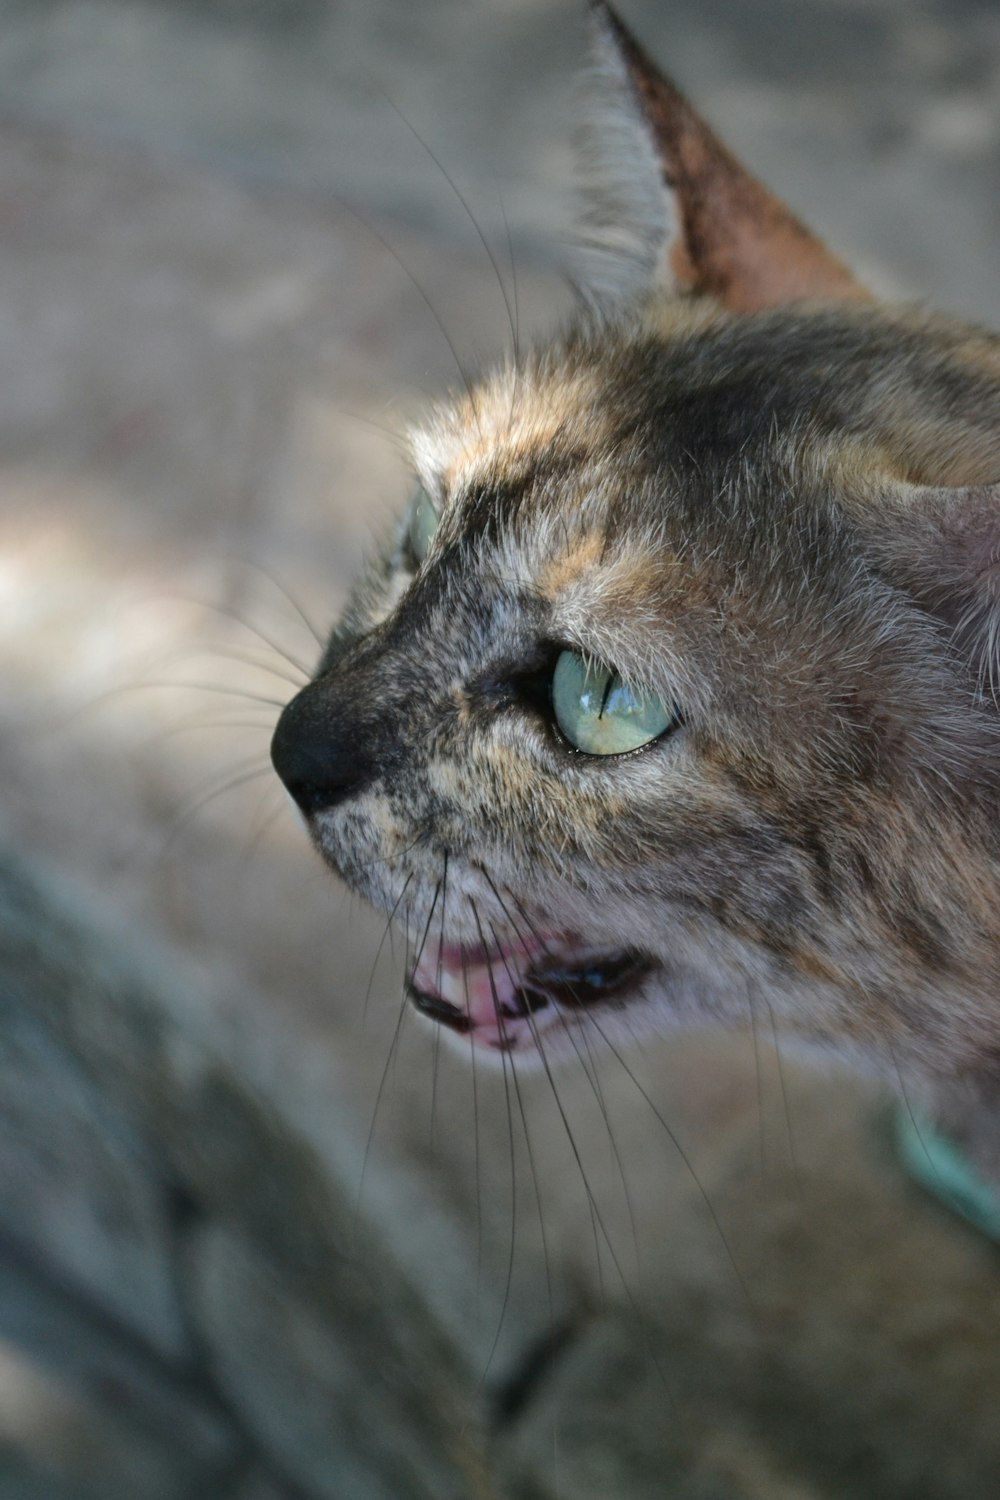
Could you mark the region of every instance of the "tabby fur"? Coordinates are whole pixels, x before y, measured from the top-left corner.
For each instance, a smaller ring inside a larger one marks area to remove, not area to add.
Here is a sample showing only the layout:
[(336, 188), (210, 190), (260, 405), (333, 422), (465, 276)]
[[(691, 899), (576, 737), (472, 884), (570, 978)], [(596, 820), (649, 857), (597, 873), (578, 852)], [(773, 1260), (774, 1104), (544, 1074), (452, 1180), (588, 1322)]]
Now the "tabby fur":
[[(398, 534), (361, 584), (312, 681), (285, 712), (275, 738), (275, 763), (306, 811), (316, 847), (358, 892), (405, 923), (425, 986), (463, 1007), (441, 973), (489, 971), (496, 1025), (466, 1013), (459, 1037), (529, 1059), (573, 1055), (581, 1025), (617, 1044), (678, 1025), (744, 1025), (754, 1005), (766, 1006), (786, 1042), (833, 1049), (882, 1074), (925, 1107), (1000, 1183), (1000, 744), (996, 703), (1000, 445), (1000, 340), (946, 317), (880, 303), (728, 153), (607, 8), (598, 5), (586, 159), (590, 173), (580, 307), (570, 329), (438, 406), (409, 438), (416, 474), (441, 514), (427, 557), (416, 565)], [(636, 754), (604, 758), (575, 753), (556, 732), (546, 694), (554, 653), (569, 646), (678, 705), (678, 726)], [(627, 952), (643, 958), (625, 993), (576, 1002), (571, 985), (534, 1012), (505, 1002), (553, 950), (560, 961)]]

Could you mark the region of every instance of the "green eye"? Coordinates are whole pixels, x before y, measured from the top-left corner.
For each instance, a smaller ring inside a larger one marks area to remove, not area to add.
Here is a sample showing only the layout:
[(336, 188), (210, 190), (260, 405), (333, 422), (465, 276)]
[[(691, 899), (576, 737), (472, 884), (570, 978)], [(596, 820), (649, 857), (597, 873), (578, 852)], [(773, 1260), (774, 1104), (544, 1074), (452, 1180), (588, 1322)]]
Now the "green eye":
[(657, 695), (630, 688), (613, 669), (596, 664), (588, 665), (579, 653), (567, 649), (559, 656), (553, 676), (552, 691), (553, 708), (559, 728), (574, 747), (590, 755), (615, 755), (637, 749), (660, 736), (677, 718), (676, 710)]
[(406, 544), (412, 559), (416, 564), (421, 563), (426, 556), (438, 524), (439, 515), (425, 489), (421, 486), (417, 490), (410, 503), (406, 526)]

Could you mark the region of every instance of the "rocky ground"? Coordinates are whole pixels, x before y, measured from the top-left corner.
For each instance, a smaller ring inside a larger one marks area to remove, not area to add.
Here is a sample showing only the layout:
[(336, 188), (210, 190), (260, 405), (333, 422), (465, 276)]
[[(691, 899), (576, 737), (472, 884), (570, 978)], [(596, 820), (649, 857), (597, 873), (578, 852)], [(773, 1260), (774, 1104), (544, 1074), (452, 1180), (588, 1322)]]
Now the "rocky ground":
[[(558, 1080), (580, 1163), (546, 1082), (474, 1078), (408, 1022), (395, 1047), (399, 969), (379, 926), (315, 867), (265, 765), (269, 725), (338, 608), (360, 556), (408, 486), (390, 431), (416, 401), (456, 380), (455, 358), (473, 366), (510, 337), (495, 273), (431, 150), (461, 187), (517, 296), (521, 330), (539, 330), (567, 304), (559, 267), (567, 232), (572, 83), (584, 49), (578, 7), (558, 1), (25, 0), (0, 2), (0, 841), (5, 849), (0, 898), (0, 1498), (198, 1497), (684, 1496), (973, 1495), (996, 1470), (997, 1300), (995, 1255), (900, 1178), (873, 1095), (846, 1079), (816, 1078), (778, 1056), (768, 1030), (717, 1045), (693, 1039), (631, 1060), (640, 1086), (608, 1057)], [(1000, 16), (989, 2), (634, 3), (628, 17), (743, 154), (876, 285), (998, 325)]]

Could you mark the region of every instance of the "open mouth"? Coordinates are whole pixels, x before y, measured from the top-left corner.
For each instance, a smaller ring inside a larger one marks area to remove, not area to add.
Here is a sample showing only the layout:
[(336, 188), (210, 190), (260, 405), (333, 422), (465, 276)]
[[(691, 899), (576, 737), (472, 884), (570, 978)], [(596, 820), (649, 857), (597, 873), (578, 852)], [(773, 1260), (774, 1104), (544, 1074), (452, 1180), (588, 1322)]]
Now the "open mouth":
[(543, 1029), (565, 1014), (623, 998), (637, 987), (653, 967), (653, 959), (633, 949), (595, 951), (570, 935), (559, 933), (526, 945), (427, 945), (410, 981), (409, 995), (416, 1008), (428, 1018), (495, 1049), (508, 1051), (534, 1044)]

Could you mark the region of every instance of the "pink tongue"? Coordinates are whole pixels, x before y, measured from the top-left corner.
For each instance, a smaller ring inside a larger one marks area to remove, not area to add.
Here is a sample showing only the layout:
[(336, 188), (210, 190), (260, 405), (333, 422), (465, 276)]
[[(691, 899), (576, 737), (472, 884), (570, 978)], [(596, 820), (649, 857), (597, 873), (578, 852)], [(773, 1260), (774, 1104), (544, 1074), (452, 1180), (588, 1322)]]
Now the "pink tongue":
[(486, 954), (481, 947), (462, 948), (452, 945), (438, 946), (428, 941), (413, 976), (416, 988), (446, 1001), (468, 1016), (473, 1028), (498, 1028), (498, 1019), (523, 1014), (516, 995), (533, 960), (548, 944), (540, 940), (528, 947), (497, 948)]

